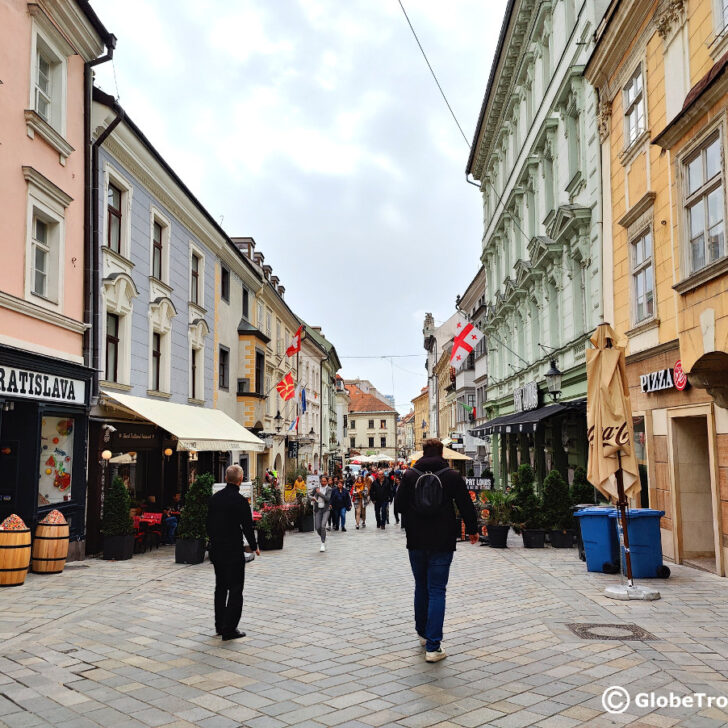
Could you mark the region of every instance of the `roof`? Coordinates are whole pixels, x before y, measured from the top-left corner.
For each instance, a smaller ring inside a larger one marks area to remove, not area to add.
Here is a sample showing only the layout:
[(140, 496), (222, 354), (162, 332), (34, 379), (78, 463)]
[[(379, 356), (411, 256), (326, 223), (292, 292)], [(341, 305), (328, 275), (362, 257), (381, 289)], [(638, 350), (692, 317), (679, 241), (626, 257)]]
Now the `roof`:
[(271, 339), (261, 331), (244, 318), (242, 318), (237, 329), (239, 335), (253, 335), (265, 343), (269, 343)]
[(327, 355), (327, 359), (334, 365), (334, 369), (337, 370), (341, 368), (341, 364), (334, 346), (323, 334), (317, 331), (311, 326), (304, 322), (301, 322), (305, 325), (306, 337), (304, 338), (311, 338), (316, 345)]
[(350, 395), (349, 414), (377, 412), (390, 412), (395, 413), (395, 410), (386, 402), (380, 399), (374, 395), (365, 393), (355, 385), (351, 384), (346, 387)]
[(408, 414), (404, 415), (401, 419), (401, 423), (405, 424), (414, 419), (414, 415), (415, 415), (414, 411), (410, 411)]
[(107, 46), (113, 49), (116, 44), (116, 37), (108, 31), (99, 18), (95, 11), (91, 6), (89, 0), (77, 0), (77, 4), (91, 25)]

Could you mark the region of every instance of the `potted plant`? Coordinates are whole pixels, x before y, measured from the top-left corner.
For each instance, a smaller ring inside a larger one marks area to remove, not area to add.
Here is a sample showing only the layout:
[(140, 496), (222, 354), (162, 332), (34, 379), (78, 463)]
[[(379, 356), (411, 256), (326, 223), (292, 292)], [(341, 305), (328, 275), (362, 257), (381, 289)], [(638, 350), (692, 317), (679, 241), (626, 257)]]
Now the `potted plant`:
[(262, 514), (256, 525), (258, 533), (258, 542), (261, 550), (271, 550), (282, 549), (285, 532), (290, 523), (290, 513), (282, 507), (282, 496), (279, 488), (273, 484), (262, 484), (260, 495), (256, 501), (256, 509)]
[(208, 501), (212, 494), (212, 487), (215, 479), (211, 473), (205, 473), (198, 476), (188, 490), (185, 499), (185, 503), (181, 511), (179, 524), (177, 529), (175, 547), (175, 563), (194, 564), (203, 563), (207, 538), (206, 526), (208, 510)]
[(543, 505), (544, 520), (547, 528), (551, 529), (550, 535), (551, 545), (555, 548), (572, 548), (574, 538), (573, 519), (568, 485), (557, 470), (552, 470), (544, 480)]
[(132, 558), (134, 546), (134, 527), (130, 512), (131, 505), (129, 493), (120, 476), (115, 476), (104, 496), (102, 532), (104, 536), (103, 547), (103, 558), (107, 560), (127, 560)]
[(507, 548), (507, 539), (511, 521), (511, 514), (513, 498), (512, 494), (499, 490), (496, 490), (488, 492), (489, 510), (487, 529), (490, 547), (495, 548)]
[(298, 519), (297, 524), (300, 532), (312, 532), (314, 529), (314, 522), (313, 505), (309, 497), (305, 488), (296, 492), (296, 499), (298, 506)]
[(525, 548), (545, 548), (545, 531), (543, 527), (543, 507), (540, 499), (536, 494), (534, 488), (534, 472), (531, 466), (527, 464), (521, 464), (513, 480), (513, 512), (514, 530), (521, 533)]
[(573, 480), (570, 491), (571, 500), (572, 506), (583, 505), (581, 506), (594, 505), (597, 501), (597, 491), (587, 479), (586, 470), (580, 466), (575, 469)]

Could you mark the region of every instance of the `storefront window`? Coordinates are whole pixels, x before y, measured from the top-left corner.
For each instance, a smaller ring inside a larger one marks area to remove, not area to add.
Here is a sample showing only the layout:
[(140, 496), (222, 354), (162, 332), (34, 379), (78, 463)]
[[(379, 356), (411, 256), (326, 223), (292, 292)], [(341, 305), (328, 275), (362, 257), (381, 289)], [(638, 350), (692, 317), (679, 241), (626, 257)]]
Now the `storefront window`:
[(47, 416), (42, 418), (39, 475), (38, 506), (45, 506), (64, 502), (71, 500), (71, 489), (74, 441), (74, 418)]
[(648, 472), (647, 455), (647, 448), (644, 416), (633, 417), (634, 430), (635, 450), (641, 484), (640, 507), (645, 508), (649, 508)]

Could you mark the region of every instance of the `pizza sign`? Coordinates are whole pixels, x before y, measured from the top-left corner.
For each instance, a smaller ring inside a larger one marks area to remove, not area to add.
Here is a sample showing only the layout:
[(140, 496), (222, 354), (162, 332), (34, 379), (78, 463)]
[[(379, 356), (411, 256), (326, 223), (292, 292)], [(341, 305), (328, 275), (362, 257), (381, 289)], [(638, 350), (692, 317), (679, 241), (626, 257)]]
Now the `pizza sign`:
[(682, 368), (681, 361), (678, 360), (673, 369), (668, 368), (644, 374), (640, 376), (640, 387), (642, 392), (649, 393), (674, 388), (682, 392), (687, 387), (688, 383), (687, 377)]

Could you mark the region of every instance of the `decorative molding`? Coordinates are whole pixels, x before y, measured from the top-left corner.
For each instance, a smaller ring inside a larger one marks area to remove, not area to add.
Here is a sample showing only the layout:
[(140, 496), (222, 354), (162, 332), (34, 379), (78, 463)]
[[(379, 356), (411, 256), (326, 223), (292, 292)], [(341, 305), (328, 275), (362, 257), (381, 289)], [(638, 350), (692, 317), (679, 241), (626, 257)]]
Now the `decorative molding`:
[(652, 208), (656, 197), (656, 192), (650, 191), (644, 194), (618, 221), (619, 225), (626, 229), (632, 226), (641, 216)]
[(703, 268), (689, 276), (673, 286), (674, 290), (683, 295), (707, 283), (712, 280), (728, 273), (728, 255)]
[(116, 382), (101, 380), (99, 382), (99, 386), (105, 389), (109, 389), (123, 391), (127, 392), (132, 390), (132, 386), (127, 384)]
[(65, 166), (66, 160), (75, 149), (64, 137), (47, 122), (34, 110), (27, 108), (24, 112), (28, 136), (33, 139), (36, 132), (54, 149), (59, 153), (59, 160), (60, 164)]
[(623, 167), (627, 167), (642, 152), (648, 153), (650, 142), (650, 129), (645, 129), (629, 146), (625, 147), (619, 155), (619, 160)]
[(22, 169), (25, 180), (39, 188), (44, 193), (65, 209), (73, 200), (73, 198), (39, 172), (32, 167), (23, 165)]
[(632, 338), (645, 332), (659, 327), (661, 322), (658, 317), (653, 317), (641, 322), (629, 330), (625, 332), (627, 337)]
[(671, 31), (674, 24), (681, 26), (685, 18), (685, 4), (684, 0), (669, 0), (668, 4), (659, 14), (656, 21), (656, 29), (662, 40), (668, 42), (671, 36)]
[(99, 56), (104, 47), (100, 38), (76, 2), (52, 2), (53, 12), (52, 20), (38, 3), (28, 3), (28, 12), (47, 30), (49, 26), (59, 39), (63, 39), (64, 45), (69, 49), (68, 56), (77, 53), (86, 61), (90, 61)]
[(146, 392), (147, 396), (163, 399), (171, 399), (171, 393), (164, 392), (155, 390), (149, 390), (149, 388)]
[(679, 339), (675, 339), (645, 350), (628, 355), (625, 358), (626, 363), (629, 364), (640, 362), (670, 351), (679, 351)]
[(611, 131), (612, 101), (606, 97), (606, 92), (600, 90), (599, 95), (600, 100), (598, 110), (597, 120), (599, 136), (602, 143), (609, 137)]
[(82, 334), (91, 326), (89, 325), (15, 296), (0, 290), (0, 307), (6, 308), (13, 311), (70, 331), (77, 334)]

